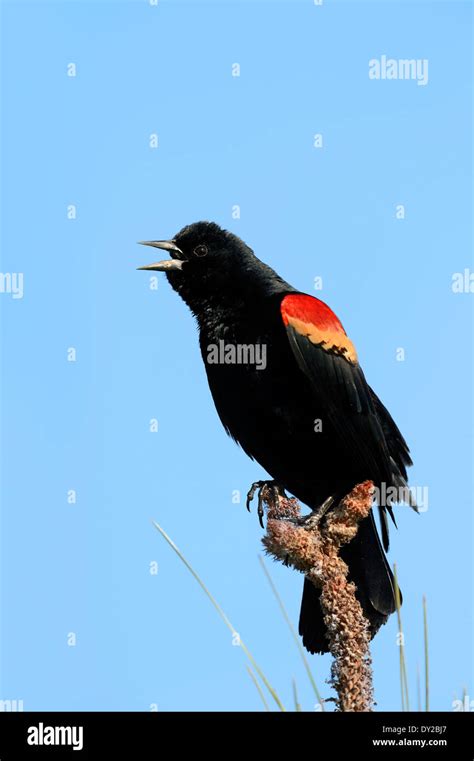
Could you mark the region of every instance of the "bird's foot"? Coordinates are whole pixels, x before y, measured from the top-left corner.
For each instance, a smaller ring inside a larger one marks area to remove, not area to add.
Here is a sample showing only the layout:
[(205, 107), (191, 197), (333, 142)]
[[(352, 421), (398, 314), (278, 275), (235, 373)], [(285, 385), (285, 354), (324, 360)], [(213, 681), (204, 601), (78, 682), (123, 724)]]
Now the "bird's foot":
[(246, 504), (247, 509), (250, 513), (250, 507), (256, 493), (258, 490), (258, 504), (257, 513), (261, 527), (264, 528), (263, 520), (264, 514), (264, 509), (265, 493), (266, 489), (272, 490), (275, 496), (287, 497), (284, 488), (274, 480), (261, 480), (253, 483), (247, 495)]
[(301, 520), (301, 525), (308, 525), (312, 527), (318, 527), (324, 517), (327, 513), (329, 509), (334, 505), (335, 499), (333, 496), (329, 496), (318, 508), (314, 510), (308, 515), (304, 516)]

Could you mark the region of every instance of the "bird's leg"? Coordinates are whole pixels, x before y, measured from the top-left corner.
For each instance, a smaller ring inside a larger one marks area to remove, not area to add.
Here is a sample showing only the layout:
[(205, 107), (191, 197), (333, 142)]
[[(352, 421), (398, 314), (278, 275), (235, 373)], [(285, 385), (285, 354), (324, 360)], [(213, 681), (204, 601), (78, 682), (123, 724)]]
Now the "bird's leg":
[(250, 512), (250, 507), (256, 493), (258, 490), (258, 504), (257, 513), (261, 527), (264, 528), (263, 520), (264, 514), (265, 491), (267, 488), (272, 490), (276, 496), (286, 497), (287, 496), (283, 487), (274, 480), (261, 480), (253, 483), (247, 495), (246, 506), (248, 511)]
[(309, 515), (305, 516), (301, 519), (301, 523), (304, 524), (311, 525), (311, 527), (318, 527), (324, 517), (330, 508), (333, 506), (335, 499), (333, 496), (329, 496), (317, 509), (312, 511)]
[(263, 481), (255, 481), (252, 485), (247, 494), (246, 503), (246, 507), (249, 512), (251, 511), (251, 504), (254, 498), (256, 490), (263, 486), (267, 482)]

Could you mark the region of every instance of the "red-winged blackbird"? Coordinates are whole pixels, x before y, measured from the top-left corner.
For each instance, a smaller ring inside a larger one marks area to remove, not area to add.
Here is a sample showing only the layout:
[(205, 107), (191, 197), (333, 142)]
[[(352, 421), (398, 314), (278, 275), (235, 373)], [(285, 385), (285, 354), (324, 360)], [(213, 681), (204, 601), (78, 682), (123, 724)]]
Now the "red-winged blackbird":
[[(406, 488), (406, 466), (411, 465), (408, 447), (390, 414), (366, 382), (353, 345), (336, 316), (324, 302), (296, 290), (256, 257), (242, 239), (210, 222), (199, 222), (183, 228), (172, 240), (143, 242), (169, 252), (172, 258), (140, 269), (165, 271), (170, 283), (197, 317), (201, 351), (216, 409), (227, 433), (270, 474), (273, 480), (315, 511), (330, 497), (336, 503), (357, 484), (370, 479), (382, 493), (392, 494)], [(341, 550), (373, 635), (395, 609), (393, 579), (371, 515), (360, 523), (356, 537)], [(304, 645), (311, 652), (324, 652), (328, 649), (318, 591), (305, 579), (299, 626)], [(383, 544), (388, 550), (388, 526), (386, 511), (393, 517), (390, 498), (380, 508)]]

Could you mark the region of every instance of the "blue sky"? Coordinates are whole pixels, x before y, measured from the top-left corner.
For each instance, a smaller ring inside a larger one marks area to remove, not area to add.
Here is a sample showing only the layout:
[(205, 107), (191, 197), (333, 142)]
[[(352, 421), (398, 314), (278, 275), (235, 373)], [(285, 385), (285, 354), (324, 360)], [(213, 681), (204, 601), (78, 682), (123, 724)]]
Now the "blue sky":
[[(152, 526), (152, 518), (164, 527), (206, 581), (289, 708), (293, 676), (305, 710), (315, 704), (297, 652), (258, 564), (261, 533), (256, 516), (245, 513), (244, 494), (263, 472), (224, 435), (208, 392), (192, 318), (163, 278), (151, 291), (149, 274), (135, 270), (150, 257), (136, 240), (170, 237), (188, 222), (210, 218), (244, 238), (262, 258), (294, 285), (330, 303), (354, 341), (367, 378), (392, 413), (409, 442), (415, 463), (410, 483), (429, 489), (429, 509), (419, 516), (400, 506), (389, 559), (397, 562), (404, 599), (403, 611), (411, 704), (416, 707), (416, 672), (423, 667), (422, 595), (428, 598), (432, 709), (451, 710), (453, 698), (472, 690), (472, 292), (453, 293), (452, 278), (472, 265), (472, 141), (471, 4), (460, 2), (267, 2), (77, 2), (16, 2), (2, 2), (2, 166), (1, 273), (24, 273), (23, 298), (0, 292), (2, 341), (1, 400), (2, 457), (0, 583), (0, 699), (23, 699), (25, 710), (179, 710), (261, 710), (259, 697), (247, 674), (245, 658), (187, 571)], [(392, 618), (372, 643), (378, 709), (400, 710), (396, 620)], [(429, 60), (429, 82), (368, 79), (368, 61), (383, 56)], [(266, 562), (296, 625), (303, 581), (295, 572)], [(311, 657), (312, 670), (323, 695), (328, 696), (329, 657)], [(241, 505), (232, 503), (234, 489), (243, 493)], [(314, 148), (314, 134), (322, 134), (323, 147)], [(240, 77), (232, 77), (232, 64), (240, 63)], [(322, 277), (323, 290), (314, 291), (315, 277)], [(76, 490), (76, 504), (68, 503), (68, 490)], [(67, 76), (68, 64), (76, 64), (76, 77)], [(158, 148), (149, 148), (152, 134), (158, 134)], [(158, 432), (150, 433), (150, 419), (158, 420)], [(405, 207), (405, 219), (397, 219), (398, 204)]]

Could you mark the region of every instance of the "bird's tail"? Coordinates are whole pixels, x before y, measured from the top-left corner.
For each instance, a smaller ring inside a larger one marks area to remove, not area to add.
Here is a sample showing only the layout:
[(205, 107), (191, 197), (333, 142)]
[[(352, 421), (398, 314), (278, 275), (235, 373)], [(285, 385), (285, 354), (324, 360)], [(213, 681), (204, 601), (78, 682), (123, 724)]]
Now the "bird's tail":
[[(370, 515), (360, 522), (356, 537), (341, 549), (341, 556), (349, 567), (349, 577), (356, 585), (356, 595), (369, 622), (372, 638), (380, 627), (396, 609), (395, 596), (395, 582), (379, 538), (372, 511)], [(320, 592), (309, 580), (305, 578), (299, 624), (299, 632), (302, 637), (304, 645), (309, 652), (327, 652), (329, 648), (320, 601)]]

